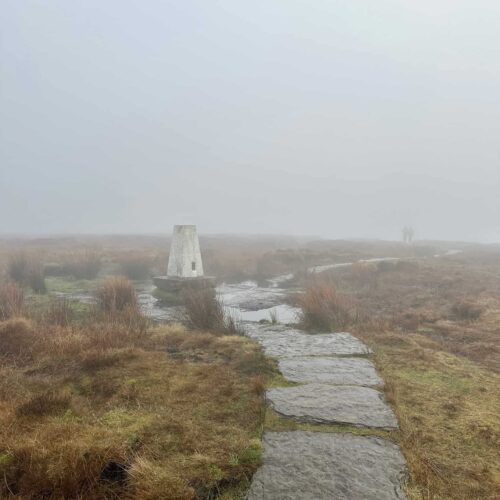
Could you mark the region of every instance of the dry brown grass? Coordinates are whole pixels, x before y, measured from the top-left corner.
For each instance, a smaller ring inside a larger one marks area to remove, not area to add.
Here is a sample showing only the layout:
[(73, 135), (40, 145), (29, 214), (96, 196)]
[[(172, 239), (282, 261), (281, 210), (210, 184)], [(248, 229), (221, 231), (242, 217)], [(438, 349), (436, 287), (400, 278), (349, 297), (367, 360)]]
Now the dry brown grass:
[(451, 309), (452, 314), (454, 318), (461, 320), (469, 321), (473, 321), (478, 320), (483, 312), (483, 308), (478, 304), (471, 301), (464, 300), (460, 300), (454, 304)]
[(323, 331), (327, 331), (346, 328), (356, 322), (358, 316), (356, 302), (350, 297), (339, 293), (336, 287), (332, 281), (317, 278), (311, 280), (305, 292), (297, 296), (297, 303), (301, 309), (299, 318), (300, 322), (305, 329)]
[(118, 312), (122, 312), (128, 309), (138, 309), (138, 304), (137, 295), (135, 289), (129, 280), (124, 277), (111, 277), (104, 282), (97, 291), (96, 295), (97, 303), (104, 312), (111, 314)]
[(37, 340), (32, 326), (30, 322), (22, 318), (15, 318), (0, 323), (0, 358), (5, 357), (18, 360), (30, 358), (33, 350), (33, 344)]
[(98, 342), (105, 345), (115, 346), (115, 338), (117, 330), (128, 345), (136, 345), (146, 334), (150, 322), (141, 311), (135, 289), (129, 280), (123, 277), (110, 277), (99, 288), (96, 293), (97, 306), (91, 310), (91, 315), (86, 325), (91, 336), (96, 337)]
[(191, 328), (199, 330), (206, 330), (215, 333), (231, 335), (239, 335), (244, 333), (236, 318), (230, 315), (225, 309), (224, 305), (213, 289), (209, 288), (200, 290), (186, 290), (183, 295), (183, 300), (185, 308), (185, 315), (184, 320)]
[[(242, 337), (222, 336), (204, 332), (189, 332), (179, 327), (153, 328), (139, 313), (129, 285), (115, 281), (101, 289), (100, 304), (75, 320), (68, 302), (36, 301), (47, 310), (32, 315), (34, 322), (3, 324), (0, 330), (9, 341), (1, 344), (10, 348), (0, 356), (0, 498), (213, 498), (219, 494), (224, 498), (243, 498), (245, 487), (260, 460), (260, 433), (263, 416), (265, 379), (273, 369), (256, 346)], [(63, 270), (83, 278), (92, 278), (95, 272), (87, 273), (84, 266), (65, 267), (76, 250), (58, 249), (54, 254), (46, 250), (45, 262), (61, 263)], [(102, 259), (110, 273), (115, 271), (109, 262), (117, 262), (117, 253), (105, 247)]]
[(273, 370), (255, 345), (243, 337), (217, 336), (202, 332), (189, 332), (178, 326), (154, 328), (133, 347), (126, 335), (109, 324), (105, 335), (101, 324), (89, 332), (88, 326), (48, 327), (44, 330), (19, 320), (1, 324), (0, 332), (25, 330), (28, 341), (34, 335), (32, 359), (21, 367), (15, 358), (22, 351), (17, 343), (0, 365), (0, 478), (0, 497), (37, 498), (159, 498), (172, 499), (211, 498), (233, 485), (245, 485), (260, 462), (260, 423), (263, 417), (262, 379)]
[(50, 300), (48, 307), (43, 316), (43, 321), (51, 325), (65, 326), (69, 326), (73, 320), (75, 315), (72, 305), (71, 301), (65, 298), (56, 298)]
[(408, 491), (410, 499), (496, 499), (500, 493), (500, 465), (497, 459), (497, 454), (500, 443), (500, 377), (474, 363), (440, 350), (439, 345), (418, 334), (389, 333), (378, 335), (371, 333), (365, 337), (375, 350), (377, 365), (386, 383), (385, 389), (387, 398), (394, 407), (400, 422), (400, 430), (396, 435), (408, 462), (410, 473)]
[(22, 316), (24, 305), (24, 292), (21, 286), (14, 282), (10, 282), (0, 286), (0, 320), (4, 320), (13, 317)]

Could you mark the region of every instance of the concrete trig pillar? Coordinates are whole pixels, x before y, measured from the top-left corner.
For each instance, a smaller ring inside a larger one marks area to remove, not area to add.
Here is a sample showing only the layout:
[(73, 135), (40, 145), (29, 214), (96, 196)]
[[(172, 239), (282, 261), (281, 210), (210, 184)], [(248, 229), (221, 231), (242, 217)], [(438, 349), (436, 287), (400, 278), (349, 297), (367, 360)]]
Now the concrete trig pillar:
[(174, 227), (167, 270), (167, 276), (158, 276), (153, 278), (155, 285), (161, 290), (171, 293), (178, 293), (184, 290), (196, 288), (200, 289), (210, 288), (214, 288), (216, 281), (214, 277), (204, 276), (204, 273), (197, 230), (195, 225), (176, 225)]
[(169, 257), (167, 272), (168, 277), (188, 278), (201, 277), (204, 275), (201, 255), (199, 241), (195, 225), (176, 225), (174, 228)]

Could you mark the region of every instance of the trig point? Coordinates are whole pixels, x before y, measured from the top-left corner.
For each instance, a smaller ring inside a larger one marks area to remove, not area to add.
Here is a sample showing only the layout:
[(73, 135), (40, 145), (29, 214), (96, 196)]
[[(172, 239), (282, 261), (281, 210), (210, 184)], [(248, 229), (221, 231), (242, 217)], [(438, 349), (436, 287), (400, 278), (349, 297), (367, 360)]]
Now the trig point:
[(174, 226), (167, 271), (167, 276), (157, 277), (153, 278), (155, 285), (160, 289), (169, 292), (181, 292), (185, 287), (203, 288), (214, 287), (216, 278), (204, 276), (203, 267), (197, 231), (195, 225), (177, 225)]

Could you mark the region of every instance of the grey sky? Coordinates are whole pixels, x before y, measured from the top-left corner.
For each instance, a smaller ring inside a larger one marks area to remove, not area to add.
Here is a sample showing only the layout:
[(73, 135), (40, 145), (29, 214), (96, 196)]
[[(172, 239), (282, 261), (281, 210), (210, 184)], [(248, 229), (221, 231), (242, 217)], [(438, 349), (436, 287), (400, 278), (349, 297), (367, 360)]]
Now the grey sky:
[(3, 0), (1, 8), (0, 95), (0, 233), (121, 232), (168, 232), (174, 223), (197, 223), (201, 232), (270, 232), (345, 237), (399, 238), (402, 225), (413, 224), (420, 238), (500, 240), (500, 2), (496, 0), (378, 0), (302, 0), (133, 1), (129, 0)]

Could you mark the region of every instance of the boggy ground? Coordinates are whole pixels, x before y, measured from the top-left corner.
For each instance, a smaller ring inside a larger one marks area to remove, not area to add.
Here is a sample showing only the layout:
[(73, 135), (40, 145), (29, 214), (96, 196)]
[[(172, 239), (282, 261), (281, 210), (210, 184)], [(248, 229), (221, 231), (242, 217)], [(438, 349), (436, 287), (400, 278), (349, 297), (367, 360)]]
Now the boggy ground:
[(266, 375), (273, 370), (254, 343), (242, 337), (221, 336), (211, 333), (186, 331), (182, 326), (132, 327), (126, 322), (90, 322), (65, 326), (42, 324), (21, 318), (12, 318), (0, 324), (0, 498), (132, 498), (143, 499), (242, 498), (249, 480), (259, 464), (261, 453), (260, 435), (263, 416), (263, 389)]

